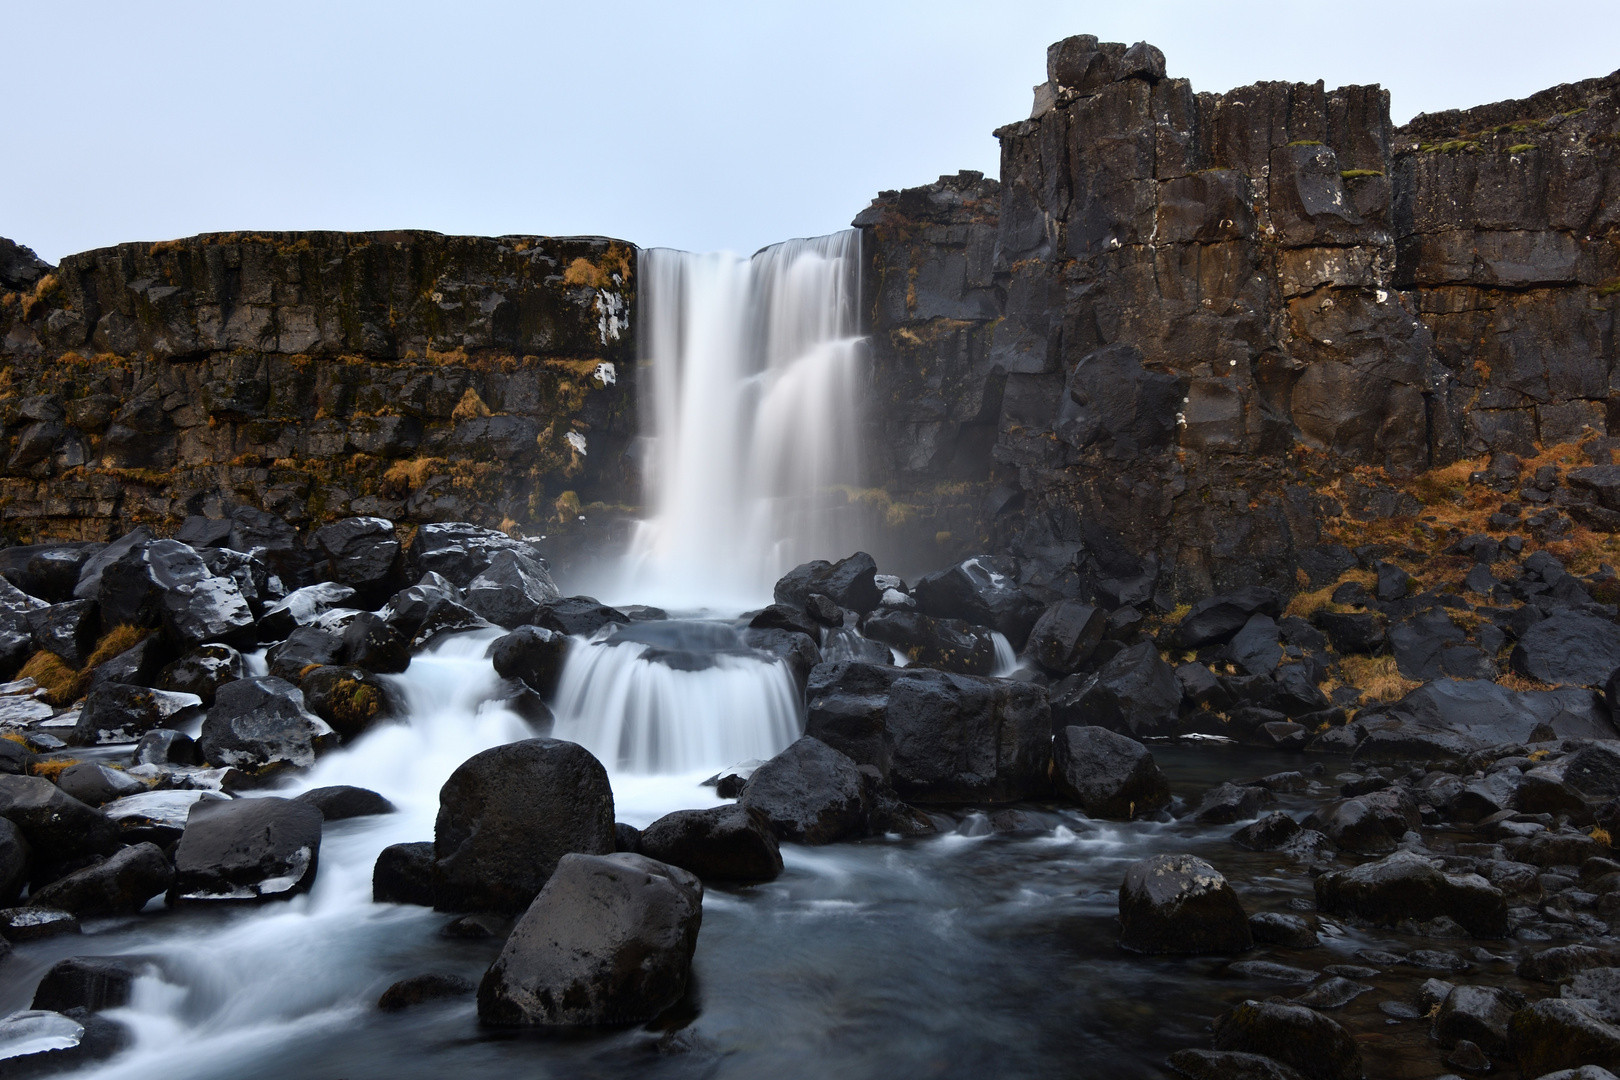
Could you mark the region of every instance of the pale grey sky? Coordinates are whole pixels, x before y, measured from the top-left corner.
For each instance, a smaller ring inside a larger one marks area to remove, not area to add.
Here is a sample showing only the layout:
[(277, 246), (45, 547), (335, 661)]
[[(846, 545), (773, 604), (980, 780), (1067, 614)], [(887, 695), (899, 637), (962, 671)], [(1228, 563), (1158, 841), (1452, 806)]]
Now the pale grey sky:
[(1171, 73), (1213, 92), (1263, 79), (1380, 83), (1392, 91), (1395, 118), (1516, 96), (1620, 68), (1620, 3), (1602, 2), (1216, 3), (818, 0), (812, 3), (473, 2), (97, 3), (0, 0), (8, 139), (0, 177), (0, 231), (50, 258), (125, 240), (156, 240), (215, 230), (425, 228), (456, 233), (602, 233), (649, 245), (738, 250), (844, 227), (879, 189), (915, 185), (964, 167), (997, 173), (994, 127), (1026, 116), (1049, 42), (1076, 32), (1162, 47)]

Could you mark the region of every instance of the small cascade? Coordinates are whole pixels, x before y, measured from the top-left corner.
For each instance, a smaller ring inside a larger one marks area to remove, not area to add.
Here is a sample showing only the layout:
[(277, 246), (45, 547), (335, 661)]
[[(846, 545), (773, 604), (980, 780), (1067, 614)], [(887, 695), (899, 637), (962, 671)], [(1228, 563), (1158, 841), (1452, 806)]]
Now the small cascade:
[(1014, 673), (1020, 666), (1020, 660), (1006, 637), (999, 632), (991, 632), (995, 650), (995, 666), (992, 672), (993, 676), (999, 678), (1007, 677)]
[(746, 648), (731, 625), (714, 622), (677, 620), (616, 629), (592, 641), (575, 640), (556, 695), (554, 736), (582, 744), (613, 770), (637, 774), (667, 774), (716, 769), (744, 760), (771, 757), (796, 739), (800, 725), (799, 695), (791, 674), (781, 662)]
[(620, 589), (628, 596), (677, 608), (760, 604), (783, 571), (811, 558), (836, 558), (859, 546), (859, 526), (844, 489), (859, 482), (858, 410), (863, 351), (858, 333), (859, 232), (850, 231), (768, 247), (750, 258), (655, 249), (641, 254), (643, 399), (644, 477), (649, 515), (634, 537)]

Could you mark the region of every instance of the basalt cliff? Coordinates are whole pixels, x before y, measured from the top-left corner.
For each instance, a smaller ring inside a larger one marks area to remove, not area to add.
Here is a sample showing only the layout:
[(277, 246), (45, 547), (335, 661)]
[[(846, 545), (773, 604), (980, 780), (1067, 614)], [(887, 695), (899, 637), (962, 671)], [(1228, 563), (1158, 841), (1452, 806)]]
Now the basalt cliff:
[[(1348, 568), (1346, 550), (1373, 540), (1435, 555), (1462, 535), (1485, 530), (1590, 549), (1620, 524), (1620, 478), (1609, 474), (1620, 282), (1620, 74), (1558, 87), (1529, 98), (1391, 124), (1388, 94), (1377, 87), (1263, 83), (1213, 95), (1167, 75), (1159, 50), (1074, 37), (1053, 45), (1031, 118), (1001, 128), (1002, 180), (966, 173), (879, 197), (859, 215), (871, 360), (866, 483), (851, 492), (886, 538), (873, 545), (887, 563), (921, 571), (983, 549), (1020, 557), (1031, 589), (1163, 607), (1235, 585), (1323, 585)], [(617, 240), (396, 233), (217, 234), (84, 252), (50, 268), (13, 245), (0, 252), (0, 421), (5, 425), (0, 510), (10, 539), (101, 538), (246, 503), (307, 527), (355, 513), (408, 522), (467, 520), (550, 535), (556, 558), (609, 542), (640, 496), (635, 447), (635, 248)]]

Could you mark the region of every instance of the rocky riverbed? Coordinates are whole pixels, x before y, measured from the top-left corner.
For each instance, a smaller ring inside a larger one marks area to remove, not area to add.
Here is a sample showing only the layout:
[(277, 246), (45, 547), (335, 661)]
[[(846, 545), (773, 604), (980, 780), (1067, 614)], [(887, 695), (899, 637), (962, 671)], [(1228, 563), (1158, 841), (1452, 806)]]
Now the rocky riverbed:
[[(1251, 586), (1191, 604), (1044, 602), (1013, 559), (980, 556), (906, 583), (862, 555), (799, 567), (777, 583), (773, 605), (735, 617), (691, 616), (562, 595), (532, 543), (459, 522), (402, 530), (383, 518), (347, 518), (303, 536), (260, 510), (191, 519), (170, 539), (140, 529), (114, 542), (0, 550), (7, 660), (0, 792), (7, 1075), (90, 1067), (146, 1076), (183, 1044), (230, 1056), (233, 1075), (401, 1075), (416, 1067), (496, 1074), (531, 1060), (562, 1071), (724, 1076), (740, 1066), (796, 1074), (1068, 1075), (1079, 1062), (1133, 1076), (1408, 1076), (1620, 1066), (1620, 856), (1620, 742), (1610, 712), (1620, 649), (1608, 569), (1577, 577), (1543, 547), (1480, 534), (1451, 542), (1474, 566), (1454, 585), (1420, 582), (1387, 546), (1340, 550), (1336, 581), (1293, 597)], [(692, 678), (738, 665), (800, 704), (778, 754), (705, 775), (638, 776), (622, 733), (607, 747), (549, 737), (582, 717), (552, 714), (565, 673), (600, 650), (632, 650), (635, 664)]]

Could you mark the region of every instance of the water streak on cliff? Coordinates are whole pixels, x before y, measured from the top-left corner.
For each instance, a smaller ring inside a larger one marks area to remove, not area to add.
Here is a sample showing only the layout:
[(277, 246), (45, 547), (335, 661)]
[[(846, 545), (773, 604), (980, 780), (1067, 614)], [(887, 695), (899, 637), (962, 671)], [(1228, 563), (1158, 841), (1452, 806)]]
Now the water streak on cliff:
[(858, 336), (859, 232), (847, 231), (829, 236), (789, 241), (745, 257), (654, 249), (640, 254), (643, 289), (640, 362), (647, 377), (641, 400), (646, 501), (650, 514), (633, 539), (624, 586), (625, 594), (677, 607), (759, 604), (782, 572), (810, 558), (837, 558), (858, 544), (855, 514), (841, 488), (858, 483), (857, 424), (862, 345)]

